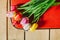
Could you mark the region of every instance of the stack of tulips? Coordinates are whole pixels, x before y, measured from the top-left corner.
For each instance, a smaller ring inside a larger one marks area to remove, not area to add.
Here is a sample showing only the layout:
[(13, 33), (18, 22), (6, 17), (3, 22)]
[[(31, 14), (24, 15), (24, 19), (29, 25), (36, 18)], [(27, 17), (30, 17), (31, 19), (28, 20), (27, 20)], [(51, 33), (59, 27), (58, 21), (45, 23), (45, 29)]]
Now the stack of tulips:
[[(10, 19), (11, 17), (12, 23), (16, 28), (23, 28), (25, 30), (35, 31), (35, 30), (38, 26), (37, 22), (39, 19), (44, 13), (45, 11), (46, 13), (46, 10), (56, 1), (54, 0), (42, 0), (44, 1), (38, 0), (31, 0), (25, 4), (17, 6), (13, 6), (11, 4), (11, 9), (10, 13), (9, 11), (7, 15)], [(33, 14), (33, 20), (30, 22), (31, 19), (30, 19)], [(18, 2), (16, 4), (20, 3), (22, 2)], [(24, 12), (19, 12), (22, 11)], [(15, 5), (15, 3), (13, 4)], [(16, 0), (16, 1), (17, 1), (18, 0)], [(21, 0), (21, 1), (22, 1), (23, 0)], [(24, 3), (25, 3), (25, 2), (24, 1)]]
[(28, 17), (24, 17), (21, 12), (17, 10), (17, 6), (11, 6), (11, 12), (10, 10), (7, 14), (7, 17), (11, 18), (12, 23), (14, 26), (15, 27), (19, 29), (22, 28), (25, 30), (27, 30), (34, 31), (38, 26), (38, 24), (36, 23), (31, 24), (29, 21), (29, 18)]

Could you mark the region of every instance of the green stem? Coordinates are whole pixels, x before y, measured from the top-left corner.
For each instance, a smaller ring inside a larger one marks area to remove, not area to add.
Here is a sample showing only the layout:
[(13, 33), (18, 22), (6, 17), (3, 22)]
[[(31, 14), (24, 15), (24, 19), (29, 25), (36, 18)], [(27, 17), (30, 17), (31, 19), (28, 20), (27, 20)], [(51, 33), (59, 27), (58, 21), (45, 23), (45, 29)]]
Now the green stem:
[[(46, 1), (42, 3), (35, 7), (34, 10), (36, 8), (37, 9), (32, 12), (28, 17), (29, 17), (36, 12), (38, 12), (36, 11), (40, 9), (40, 8), (40, 6), (48, 2), (50, 0), (46, 0)], [(39, 8), (38, 8), (37, 7), (39, 7)]]
[(38, 17), (35, 19), (34, 19), (32, 23), (36, 21), (38, 18), (43, 15), (46, 10), (56, 1), (54, 0), (52, 0), (48, 5), (42, 12), (43, 13), (38, 13), (41, 15), (38, 15), (39, 17)]
[(26, 7), (24, 6), (30, 5), (34, 3), (34, 1), (37, 1), (35, 0), (30, 0), (29, 2), (21, 6), (22, 7)]
[(38, 16), (38, 17), (34, 19), (31, 23), (32, 23), (36, 22), (39, 18), (41, 16)]
[(22, 7), (29, 5), (31, 2), (31, 1), (21, 6)]
[(34, 18), (38, 16), (43, 9), (45, 9), (48, 4), (44, 4), (46, 5), (42, 6), (42, 8), (37, 11), (34, 15)]

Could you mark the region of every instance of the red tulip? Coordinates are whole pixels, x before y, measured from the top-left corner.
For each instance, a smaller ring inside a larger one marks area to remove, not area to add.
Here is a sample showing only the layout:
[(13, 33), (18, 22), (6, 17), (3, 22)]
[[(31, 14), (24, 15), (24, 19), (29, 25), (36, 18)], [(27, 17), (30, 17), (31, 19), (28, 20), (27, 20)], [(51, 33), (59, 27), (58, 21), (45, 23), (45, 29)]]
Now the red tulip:
[(12, 24), (17, 28), (22, 28), (22, 25), (17, 21), (13, 18), (12, 19)]
[(14, 16), (14, 18), (16, 21), (20, 21), (22, 18), (22, 14), (16, 14), (18, 15)]
[(20, 24), (15, 24), (15, 27), (17, 28), (21, 28), (24, 27)]
[(13, 18), (12, 19), (12, 24), (17, 28), (22, 28), (22, 25), (17, 21)]
[(12, 19), (12, 23), (14, 26), (17, 22), (13, 17)]

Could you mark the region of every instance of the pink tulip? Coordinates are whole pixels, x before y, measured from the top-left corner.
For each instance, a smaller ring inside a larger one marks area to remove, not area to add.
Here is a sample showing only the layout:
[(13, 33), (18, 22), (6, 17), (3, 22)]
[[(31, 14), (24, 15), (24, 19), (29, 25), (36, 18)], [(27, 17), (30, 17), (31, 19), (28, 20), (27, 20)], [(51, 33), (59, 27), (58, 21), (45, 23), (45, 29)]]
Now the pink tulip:
[(22, 24), (24, 30), (28, 30), (30, 28), (29, 19), (27, 17), (23, 17), (25, 18), (22, 18), (21, 22), (19, 23)]
[(12, 11), (16, 10), (16, 6), (11, 6), (11, 11)]
[(22, 19), (20, 23), (23, 25), (29, 23), (29, 19), (26, 17), (22, 18)]

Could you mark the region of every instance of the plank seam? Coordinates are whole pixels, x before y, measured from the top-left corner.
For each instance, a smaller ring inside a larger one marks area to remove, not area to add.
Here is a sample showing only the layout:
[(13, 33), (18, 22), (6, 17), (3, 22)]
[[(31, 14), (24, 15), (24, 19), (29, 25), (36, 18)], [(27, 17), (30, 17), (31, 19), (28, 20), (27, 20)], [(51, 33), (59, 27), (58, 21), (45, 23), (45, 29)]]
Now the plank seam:
[(50, 40), (50, 28), (49, 30), (49, 40)]

